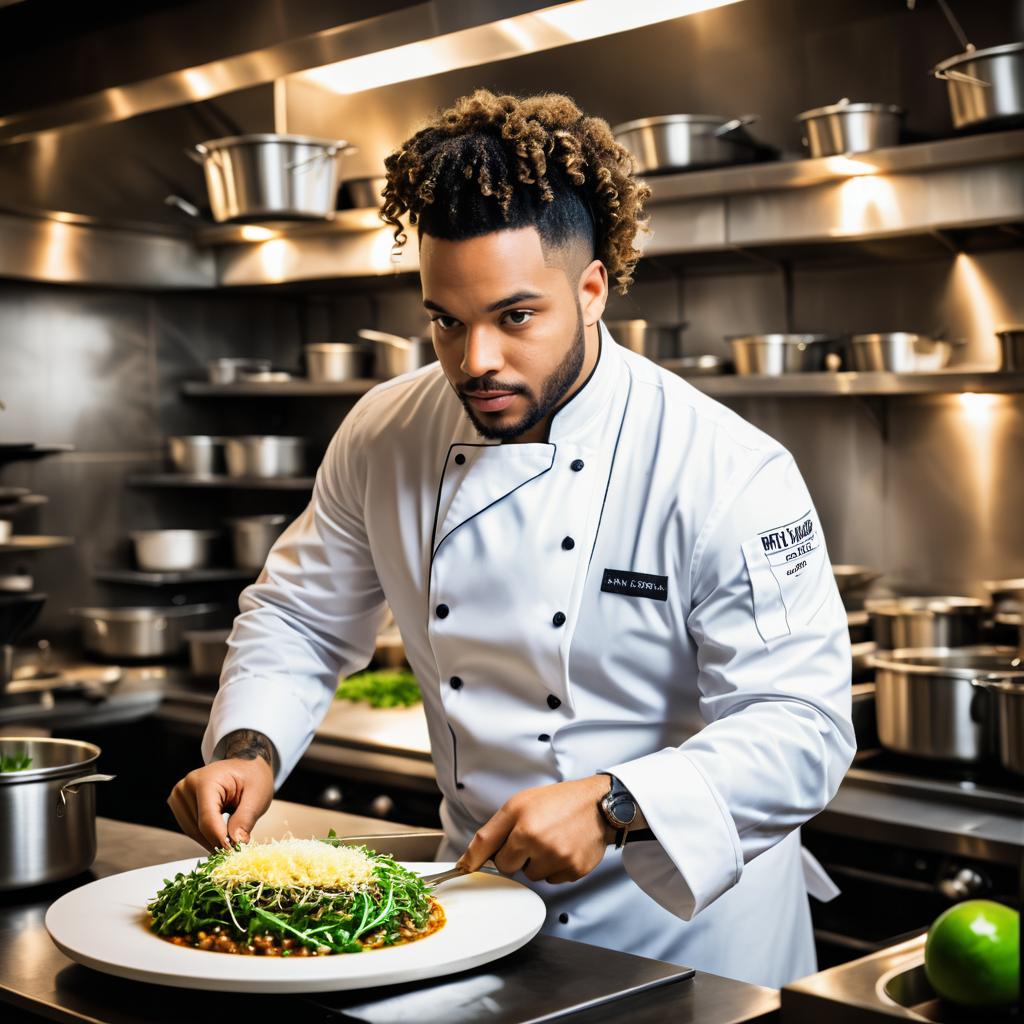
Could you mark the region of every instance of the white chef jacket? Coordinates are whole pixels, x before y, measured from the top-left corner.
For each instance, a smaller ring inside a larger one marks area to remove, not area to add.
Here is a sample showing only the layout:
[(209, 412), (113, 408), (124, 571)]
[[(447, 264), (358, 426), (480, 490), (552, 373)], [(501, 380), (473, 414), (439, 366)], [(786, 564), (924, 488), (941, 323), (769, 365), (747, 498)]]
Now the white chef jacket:
[(310, 504), (277, 541), (258, 580), (244, 591), (202, 750), (207, 762), (223, 755), (223, 737), (239, 728), (259, 730), (275, 744), (277, 785), (290, 774), (332, 702), (338, 679), (366, 666), (390, 605), (421, 690), (442, 804), (446, 857), (456, 858), (480, 826), (520, 789), (611, 771), (632, 791), (657, 839), (609, 850), (592, 875), (564, 886), (528, 882), (548, 904), (547, 932), (777, 988), (816, 969), (798, 828), (833, 797), (853, 756), (848, 628), (812, 500), (791, 456), (777, 442), (660, 366), (617, 345), (601, 322), (599, 360), (585, 385), (553, 416), (547, 442), (503, 445), (480, 437), (437, 363), (376, 386), (344, 418), (318, 471)]

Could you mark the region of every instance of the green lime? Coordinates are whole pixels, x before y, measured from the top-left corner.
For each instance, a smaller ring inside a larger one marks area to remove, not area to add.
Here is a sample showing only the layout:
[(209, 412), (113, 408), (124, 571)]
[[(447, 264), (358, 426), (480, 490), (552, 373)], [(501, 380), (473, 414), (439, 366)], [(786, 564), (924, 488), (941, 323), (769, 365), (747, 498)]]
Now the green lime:
[(976, 1007), (989, 1007), (1014, 1004), (1019, 997), (1020, 981), (1019, 950), (1019, 912), (999, 903), (979, 899), (962, 902), (944, 911), (933, 923), (928, 933), (925, 949), (925, 971), (929, 982), (939, 995), (957, 1004)]

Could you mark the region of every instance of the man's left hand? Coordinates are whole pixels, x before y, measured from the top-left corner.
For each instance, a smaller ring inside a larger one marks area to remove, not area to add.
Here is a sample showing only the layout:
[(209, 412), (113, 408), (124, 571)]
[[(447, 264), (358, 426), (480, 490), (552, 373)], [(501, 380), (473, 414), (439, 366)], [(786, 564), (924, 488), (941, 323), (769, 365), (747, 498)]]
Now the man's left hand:
[(599, 800), (609, 792), (610, 778), (606, 775), (595, 775), (587, 778), (523, 790), (508, 800), (477, 832), (457, 864), (465, 871), (476, 871), (491, 857), (499, 871), (509, 875), (521, 870), (530, 880), (557, 883), (575, 881), (592, 871), (601, 860), (615, 834), (599, 809)]

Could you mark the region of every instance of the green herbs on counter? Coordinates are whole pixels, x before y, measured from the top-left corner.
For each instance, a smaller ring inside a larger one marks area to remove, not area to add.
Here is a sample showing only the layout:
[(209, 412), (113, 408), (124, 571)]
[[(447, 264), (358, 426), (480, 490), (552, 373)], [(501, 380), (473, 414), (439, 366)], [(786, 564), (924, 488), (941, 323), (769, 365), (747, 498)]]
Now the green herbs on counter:
[(365, 702), (376, 708), (391, 708), (412, 706), (420, 702), (422, 698), (417, 681), (411, 671), (404, 669), (384, 669), (365, 671), (344, 679), (338, 686), (336, 697), (355, 702)]

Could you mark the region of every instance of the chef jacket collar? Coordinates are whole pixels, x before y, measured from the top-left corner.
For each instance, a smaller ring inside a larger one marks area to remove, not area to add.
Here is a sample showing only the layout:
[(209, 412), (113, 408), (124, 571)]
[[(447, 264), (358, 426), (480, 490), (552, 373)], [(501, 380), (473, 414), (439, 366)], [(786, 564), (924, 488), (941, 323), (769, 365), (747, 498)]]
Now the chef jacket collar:
[(559, 409), (553, 414), (550, 422), (547, 441), (556, 444), (563, 441), (582, 440), (599, 419), (607, 415), (621, 370), (622, 364), (617, 345), (603, 322), (599, 320), (599, 351), (597, 361), (589, 377), (575, 394)]

